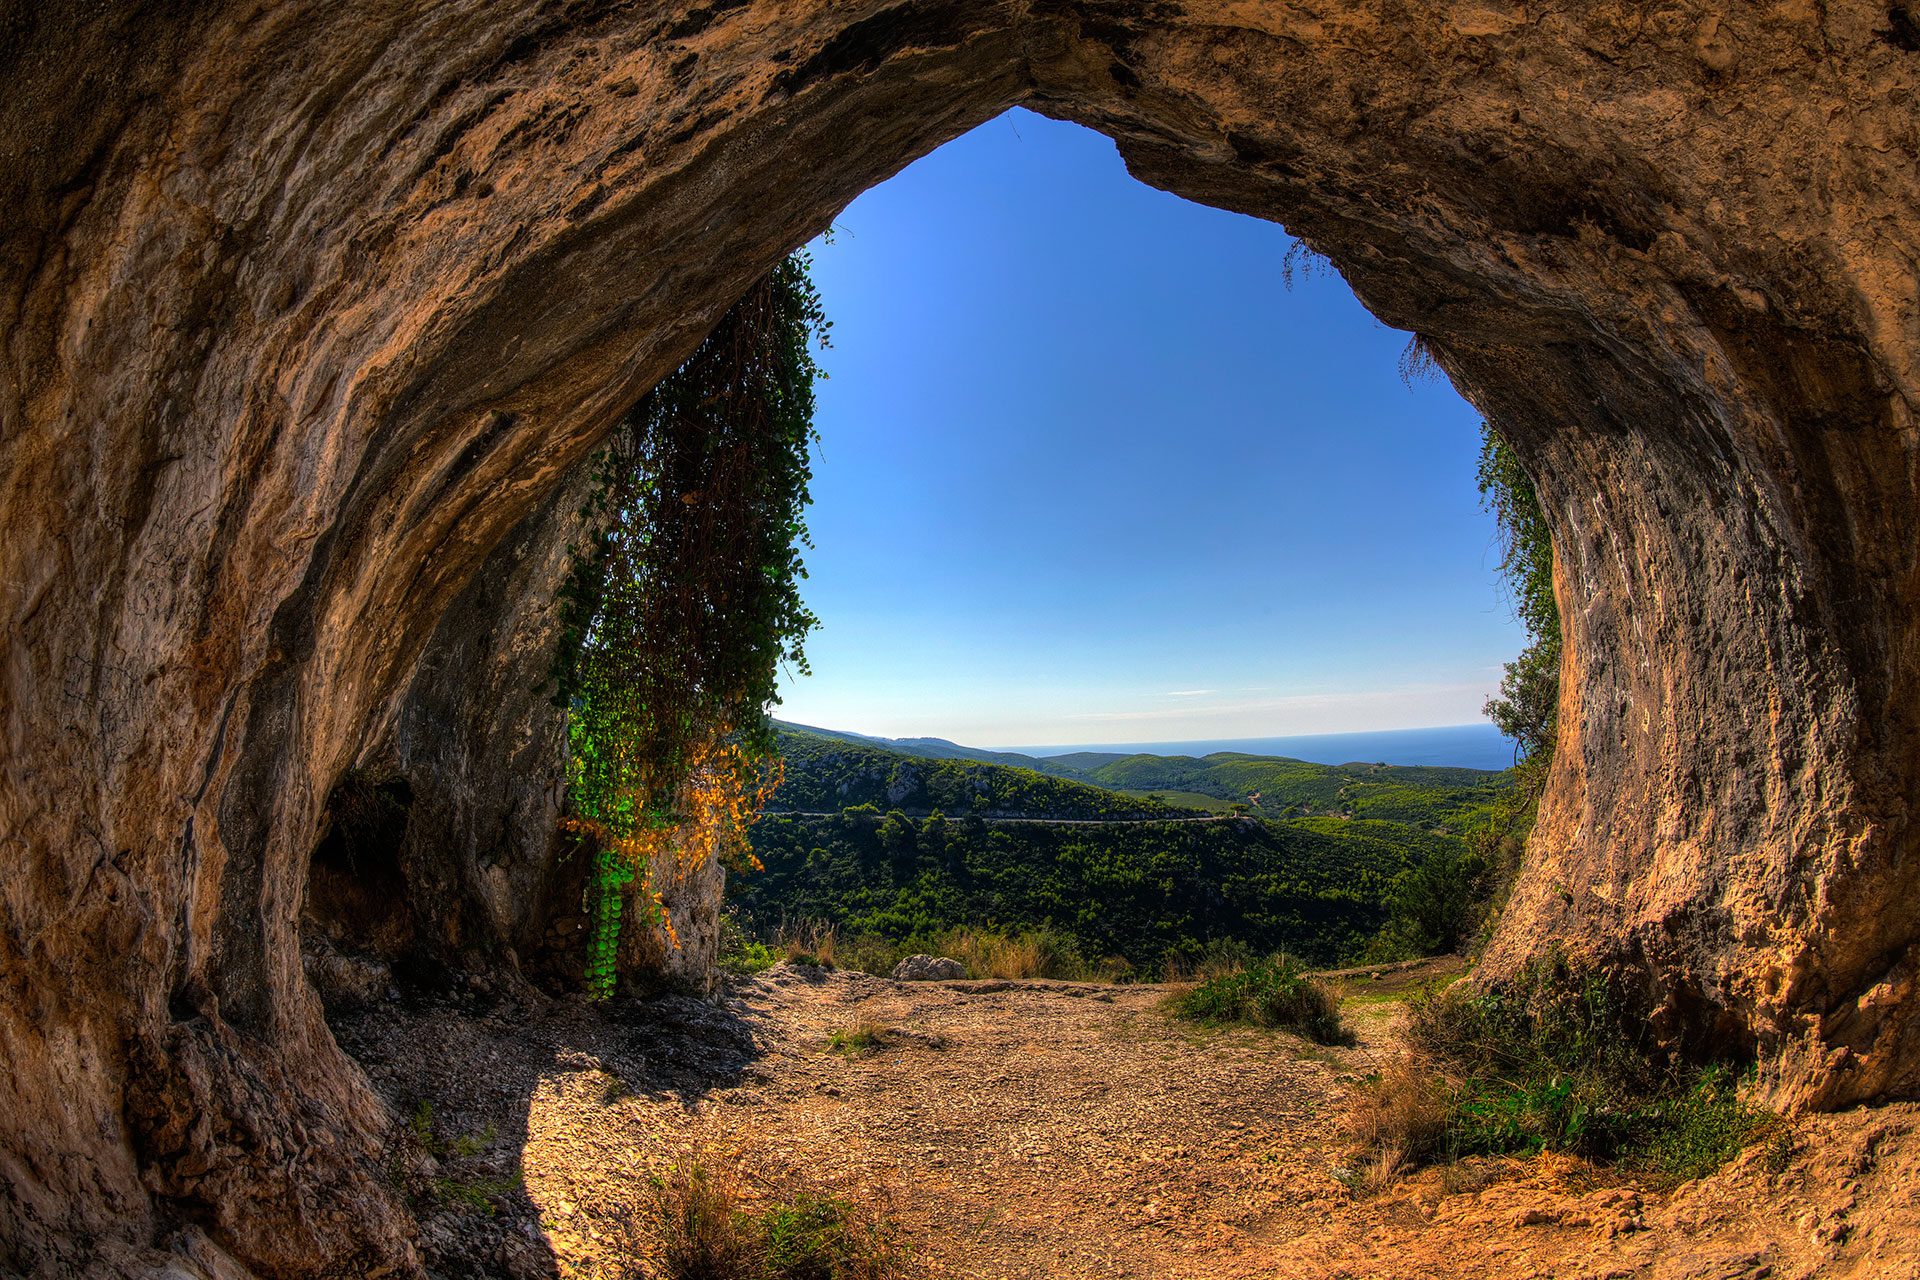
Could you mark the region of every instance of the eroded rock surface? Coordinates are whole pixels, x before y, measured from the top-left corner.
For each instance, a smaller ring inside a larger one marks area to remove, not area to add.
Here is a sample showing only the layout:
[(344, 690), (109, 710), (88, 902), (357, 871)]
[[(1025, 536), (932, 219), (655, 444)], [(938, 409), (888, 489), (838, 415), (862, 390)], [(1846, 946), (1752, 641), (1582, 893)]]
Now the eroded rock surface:
[[(0, 784), (0, 1261), (33, 1274), (73, 1265), (292, 1275), (414, 1267), (408, 1222), (379, 1170), (390, 1117), (331, 1037), (302, 967), (300, 925), (324, 799), (350, 766), (381, 764), (404, 740), (423, 653), (485, 560), (750, 281), (873, 182), (1015, 101), (1107, 131), (1140, 177), (1193, 198), (1280, 221), (1333, 260), (1376, 315), (1419, 333), (1536, 475), (1556, 532), (1568, 642), (1561, 752), (1525, 876), (1494, 945), (1494, 966), (1514, 966), (1550, 939), (1636, 969), (1672, 1034), (1759, 1049), (1781, 1102), (1826, 1107), (1917, 1090), (1916, 838), (1907, 815), (1920, 767), (1920, 538), (1913, 405), (1920, 367), (1914, 18), (1903, 3), (1630, 4), (1017, 0), (500, 1), (446, 4), (13, 1), (0, 10), (0, 292), (6, 322), (0, 392), (0, 714), (8, 744)], [(459, 901), (408, 904), (461, 936), (517, 937), (514, 907), (456, 849), (446, 882)], [(488, 797), (536, 814), (538, 781)], [(477, 831), (450, 781), (445, 831)]]

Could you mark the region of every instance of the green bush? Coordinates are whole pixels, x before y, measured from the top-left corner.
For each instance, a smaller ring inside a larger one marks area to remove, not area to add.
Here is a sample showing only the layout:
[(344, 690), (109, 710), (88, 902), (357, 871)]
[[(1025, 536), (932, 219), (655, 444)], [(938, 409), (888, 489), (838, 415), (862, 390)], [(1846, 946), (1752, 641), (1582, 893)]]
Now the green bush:
[(750, 935), (733, 912), (729, 910), (721, 915), (719, 924), (718, 963), (723, 970), (742, 976), (758, 973), (772, 967), (785, 957), (783, 953)]
[(1472, 934), (1477, 923), (1486, 869), (1485, 864), (1476, 852), (1442, 849), (1433, 851), (1395, 878), (1388, 900), (1391, 918), (1381, 937), (1391, 940), (1390, 948), (1409, 958), (1456, 952)]
[(1340, 1019), (1337, 998), (1318, 980), (1308, 976), (1293, 962), (1271, 958), (1240, 971), (1212, 978), (1170, 1000), (1170, 1009), (1176, 1016), (1208, 1025), (1239, 1023), (1293, 1031), (1322, 1044), (1343, 1043), (1350, 1038)]
[(789, 1203), (777, 1205), (762, 1216), (758, 1224), (764, 1259), (764, 1274), (771, 1280), (867, 1280), (894, 1275), (904, 1261), (904, 1252), (887, 1224), (873, 1220), (850, 1201), (804, 1194)]
[(724, 1170), (714, 1173), (693, 1162), (681, 1162), (665, 1176), (652, 1179), (652, 1193), (645, 1206), (658, 1247), (658, 1262), (666, 1280), (893, 1280), (906, 1274), (910, 1258), (891, 1221), (864, 1204), (804, 1191), (754, 1214), (740, 1209), (734, 1178)]
[[(1401, 1154), (1416, 1159), (1556, 1151), (1589, 1159), (1631, 1163), (1657, 1178), (1679, 1181), (1703, 1175), (1778, 1123), (1777, 1118), (1742, 1101), (1729, 1063), (1691, 1064), (1658, 1042), (1644, 1013), (1601, 973), (1578, 970), (1556, 956), (1535, 964), (1505, 986), (1480, 988), (1465, 985), (1424, 992), (1409, 1002), (1406, 1036), (1418, 1060), (1432, 1067), (1425, 1079), (1436, 1078), (1441, 1119), (1417, 1140), (1400, 1134)], [(1373, 1090), (1413, 1088), (1407, 1080), (1375, 1080)], [(1393, 1110), (1377, 1097), (1363, 1105)]]

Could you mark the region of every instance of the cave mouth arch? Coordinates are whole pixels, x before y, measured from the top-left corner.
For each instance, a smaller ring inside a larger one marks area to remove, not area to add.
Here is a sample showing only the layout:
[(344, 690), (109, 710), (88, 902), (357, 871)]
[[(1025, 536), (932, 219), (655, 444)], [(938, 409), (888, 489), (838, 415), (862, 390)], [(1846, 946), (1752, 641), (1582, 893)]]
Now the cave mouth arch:
[[(1684, 13), (1556, 12), (1475, 0), (1419, 10), (1037, 0), (549, 7), (513, 0), (455, 14), (352, 1), (320, 15), (204, 4), (185, 16), (122, 5), (20, 18), (16, 87), (0, 110), (12, 351), (5, 387), (5, 705), (19, 751), (1, 776), (10, 1000), (0, 1024), (14, 1078), (0, 1126), (10, 1196), (35, 1208), (0, 1241), (27, 1271), (87, 1252), (152, 1249), (183, 1221), (245, 1266), (289, 1276), (408, 1255), (403, 1216), (368, 1170), (386, 1118), (327, 1033), (301, 969), (295, 927), (322, 803), (345, 770), (412, 743), (446, 765), (451, 787), (531, 811), (545, 794), (511, 735), (489, 734), (479, 755), (441, 748), (476, 729), (474, 690), (511, 684), (511, 597), (539, 577), (543, 529), (593, 440), (688, 351), (744, 286), (878, 179), (1015, 102), (1107, 132), (1145, 182), (1282, 224), (1332, 261), (1381, 320), (1416, 332), (1537, 477), (1569, 587), (1561, 746), (1527, 867), (1487, 962), (1497, 972), (1552, 935), (1640, 974), (1665, 1028), (1753, 1038), (1780, 1101), (1825, 1107), (1920, 1090), (1912, 793), (1920, 633), (1915, 443), (1913, 62), (1871, 6), (1739, 11), (1705, 28)], [(478, 931), (515, 883), (493, 863), (455, 896)], [(463, 618), (469, 667), (441, 661)], [(316, 1198), (360, 1207), (349, 1216), (308, 1213)]]

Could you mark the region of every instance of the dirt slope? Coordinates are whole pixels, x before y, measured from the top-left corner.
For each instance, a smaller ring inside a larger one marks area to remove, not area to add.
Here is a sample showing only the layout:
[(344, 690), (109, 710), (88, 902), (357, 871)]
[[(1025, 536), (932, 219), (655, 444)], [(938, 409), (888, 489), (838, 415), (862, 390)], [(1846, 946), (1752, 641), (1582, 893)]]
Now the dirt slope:
[[(1909, 1104), (1811, 1118), (1785, 1144), (1753, 1149), (1721, 1176), (1662, 1196), (1575, 1161), (1485, 1162), (1425, 1173), (1374, 1197), (1354, 1193), (1336, 1125), (1344, 1094), (1385, 1050), (1401, 981), (1349, 980), (1348, 1017), (1361, 1036), (1354, 1048), (1322, 1049), (1281, 1034), (1196, 1032), (1154, 1011), (1165, 989), (1042, 982), (905, 983), (787, 966), (734, 984), (722, 1007), (682, 997), (598, 1007), (381, 1009), (341, 1026), (380, 1091), (407, 1116), (429, 1103), (432, 1122), (403, 1127), (394, 1166), (422, 1206), (422, 1253), (441, 1276), (646, 1276), (649, 1241), (634, 1212), (649, 1175), (690, 1154), (716, 1168), (739, 1167), (749, 1196), (801, 1181), (890, 1201), (929, 1275), (979, 1277), (1660, 1277), (1664, 1280), (1758, 1280), (1762, 1277), (1920, 1277), (1920, 1108)], [(890, 1028), (883, 1050), (849, 1059), (827, 1051), (829, 1032), (864, 1016)]]

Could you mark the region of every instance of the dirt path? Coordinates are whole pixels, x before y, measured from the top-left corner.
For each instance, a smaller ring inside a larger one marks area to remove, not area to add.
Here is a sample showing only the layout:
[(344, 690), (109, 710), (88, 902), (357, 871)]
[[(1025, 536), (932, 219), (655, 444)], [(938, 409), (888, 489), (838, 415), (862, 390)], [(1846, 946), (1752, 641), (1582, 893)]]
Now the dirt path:
[[(916, 983), (787, 967), (736, 984), (721, 1008), (684, 997), (598, 1007), (556, 1002), (535, 1010), (386, 1009), (341, 1024), (342, 1039), (400, 1111), (432, 1107), (425, 1152), (406, 1140), (400, 1170), (424, 1205), (422, 1253), (440, 1276), (646, 1276), (647, 1237), (634, 1221), (647, 1176), (686, 1156), (741, 1170), (748, 1193), (800, 1181), (889, 1201), (928, 1275), (966, 1277), (1659, 1277), (1663, 1280), (1748, 1280), (1792, 1276), (1920, 1277), (1920, 1109), (1909, 1105), (1809, 1121), (1792, 1147), (1751, 1152), (1721, 1177), (1662, 1198), (1573, 1161), (1483, 1162), (1400, 1181), (1383, 1195), (1355, 1195), (1336, 1126), (1342, 1097), (1385, 1051), (1400, 991), (1423, 974), (1358, 972), (1344, 979), (1357, 1046), (1325, 1050), (1280, 1033), (1195, 1031), (1154, 1011), (1164, 989), (1043, 982)], [(888, 1028), (881, 1050), (850, 1059), (827, 1051), (829, 1032), (864, 1018)]]

